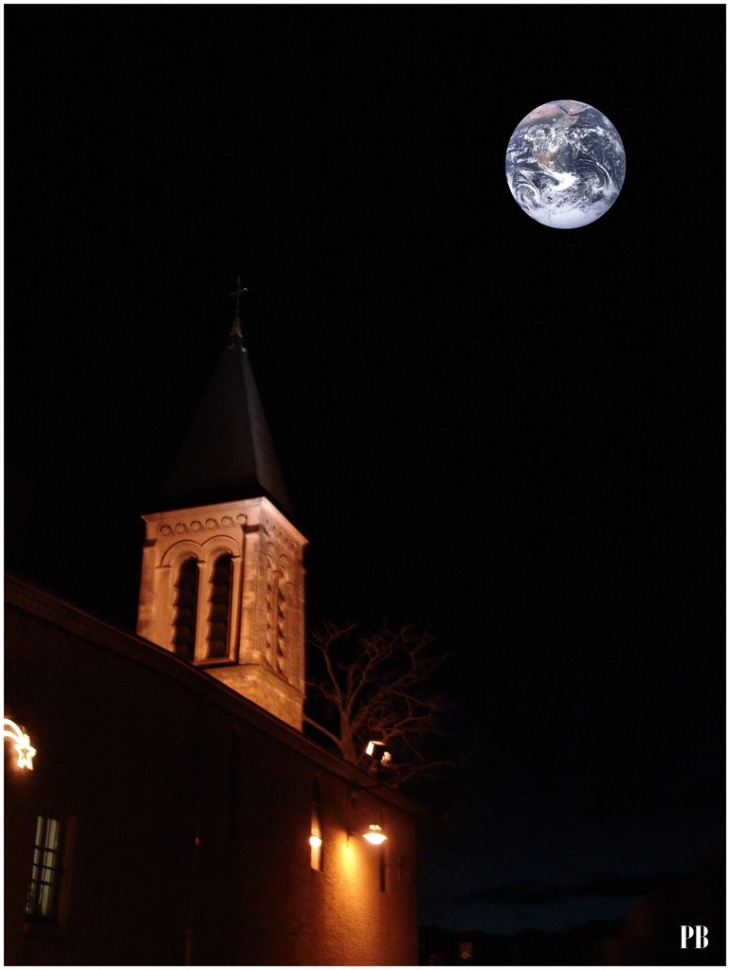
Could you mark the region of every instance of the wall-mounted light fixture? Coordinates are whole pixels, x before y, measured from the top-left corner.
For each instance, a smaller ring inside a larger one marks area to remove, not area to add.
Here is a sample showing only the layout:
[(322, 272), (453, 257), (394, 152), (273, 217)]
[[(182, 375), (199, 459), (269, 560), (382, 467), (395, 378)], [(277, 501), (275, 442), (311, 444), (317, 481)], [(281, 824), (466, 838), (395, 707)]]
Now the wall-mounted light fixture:
[(318, 871), (322, 870), (322, 862), (323, 842), (321, 830), (313, 825), (309, 839), (310, 851), (310, 865), (313, 870)]
[(362, 834), (367, 841), (374, 845), (380, 845), (388, 838), (379, 824), (371, 823)]
[(386, 766), (392, 762), (392, 754), (384, 742), (375, 740), (370, 740), (365, 749), (365, 754), (378, 764)]
[(319, 775), (315, 774), (312, 781), (312, 805), (309, 842), (310, 846), (310, 860), (311, 868), (318, 871), (322, 870), (322, 847), (323, 843), (322, 814), (322, 796), (320, 779)]
[(376, 814), (374, 810), (367, 807), (358, 805), (357, 798), (357, 793), (360, 789), (354, 789), (350, 790), (349, 804), (348, 827), (348, 840), (353, 835), (360, 835), (372, 845), (380, 845), (388, 839), (382, 824), (382, 817), (378, 818), (381, 813)]
[(4, 738), (9, 739), (13, 742), (13, 746), (18, 756), (17, 766), (21, 768), (33, 770), (33, 758), (36, 754), (36, 750), (31, 744), (30, 739), (23, 729), (10, 719), (4, 717)]

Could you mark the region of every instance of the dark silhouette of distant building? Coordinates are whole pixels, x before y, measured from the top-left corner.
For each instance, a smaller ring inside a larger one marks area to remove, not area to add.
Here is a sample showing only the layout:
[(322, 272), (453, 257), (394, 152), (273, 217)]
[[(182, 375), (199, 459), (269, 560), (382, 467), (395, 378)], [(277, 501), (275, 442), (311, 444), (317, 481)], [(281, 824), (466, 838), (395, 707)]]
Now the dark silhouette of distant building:
[[(430, 926), (421, 927), (419, 935), (420, 964), (456, 965), (468, 963), (487, 966), (726, 966), (725, 856), (718, 854), (707, 858), (691, 873), (666, 873), (662, 885), (635, 904), (624, 916), (608, 920), (592, 920), (567, 929), (552, 931), (530, 928), (512, 935), (491, 934), (476, 930), (465, 932)], [(693, 934), (682, 949), (682, 926), (693, 928)], [(464, 939), (471, 942), (471, 956), (462, 945)], [(706, 933), (697, 933), (697, 927), (705, 928)]]

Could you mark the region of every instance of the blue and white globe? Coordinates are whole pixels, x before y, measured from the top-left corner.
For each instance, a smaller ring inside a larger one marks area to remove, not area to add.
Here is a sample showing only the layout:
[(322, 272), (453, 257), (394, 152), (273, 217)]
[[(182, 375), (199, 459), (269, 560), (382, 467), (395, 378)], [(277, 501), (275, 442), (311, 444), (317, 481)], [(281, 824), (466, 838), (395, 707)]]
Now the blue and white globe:
[(625, 149), (617, 130), (605, 115), (586, 103), (572, 100), (560, 100), (546, 103), (529, 113), (518, 125), (511, 136), (506, 154), (506, 176), (511, 193), (520, 207), (532, 218), (545, 225), (562, 229), (582, 227), (595, 221), (605, 214), (617, 199), (624, 181), (626, 166)]

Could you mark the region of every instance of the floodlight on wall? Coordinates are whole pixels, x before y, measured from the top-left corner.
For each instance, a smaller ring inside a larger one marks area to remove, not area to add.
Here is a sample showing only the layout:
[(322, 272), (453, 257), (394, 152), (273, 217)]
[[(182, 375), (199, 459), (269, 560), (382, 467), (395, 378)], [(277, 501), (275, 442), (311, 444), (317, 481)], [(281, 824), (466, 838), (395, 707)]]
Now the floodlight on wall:
[(379, 764), (384, 765), (389, 765), (392, 761), (392, 754), (383, 741), (370, 740), (365, 749), (365, 754)]
[(33, 770), (33, 758), (37, 752), (35, 748), (31, 745), (30, 739), (23, 729), (10, 719), (4, 717), (4, 738), (9, 739), (14, 742), (13, 746), (18, 756), (17, 766), (21, 768)]

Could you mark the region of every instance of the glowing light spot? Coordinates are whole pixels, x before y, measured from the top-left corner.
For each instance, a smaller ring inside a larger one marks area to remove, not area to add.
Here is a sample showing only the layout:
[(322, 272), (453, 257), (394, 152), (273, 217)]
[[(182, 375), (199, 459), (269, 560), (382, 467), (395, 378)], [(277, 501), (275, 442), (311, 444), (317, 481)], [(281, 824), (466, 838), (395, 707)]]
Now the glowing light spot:
[(380, 825), (376, 824), (370, 824), (367, 831), (362, 836), (373, 845), (379, 845), (388, 839), (387, 838)]
[(37, 752), (31, 744), (29, 736), (14, 722), (8, 718), (4, 718), (4, 737), (13, 741), (13, 746), (18, 756), (17, 767), (27, 769), (33, 770), (33, 758)]

